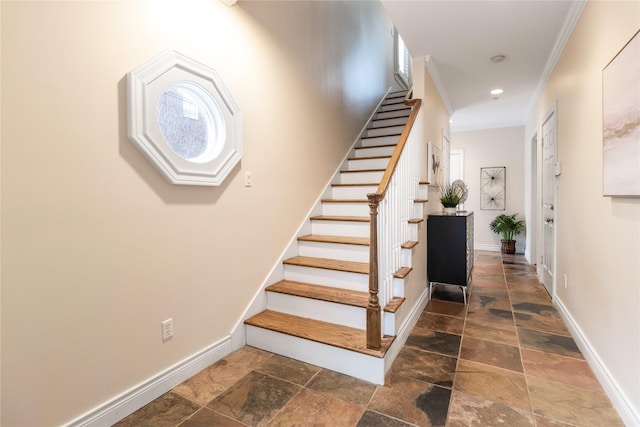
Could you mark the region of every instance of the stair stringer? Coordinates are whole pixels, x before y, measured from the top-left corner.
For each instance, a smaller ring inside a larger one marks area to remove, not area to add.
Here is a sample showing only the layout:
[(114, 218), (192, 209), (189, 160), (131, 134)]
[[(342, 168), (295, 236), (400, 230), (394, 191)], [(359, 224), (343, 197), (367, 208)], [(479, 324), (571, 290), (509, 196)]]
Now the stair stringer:
[(348, 162), (348, 158), (354, 155), (355, 148), (373, 121), (389, 93), (393, 92), (390, 86), (379, 102), (375, 107), (350, 148), (338, 166), (302, 222), (300, 226), (289, 242), (272, 269), (256, 292), (237, 322), (234, 326), (231, 332), (231, 336), (232, 350), (238, 350), (247, 343), (244, 321), (266, 309), (267, 305), (266, 288), (284, 278), (284, 266), (283, 261), (298, 254), (298, 237), (311, 233), (311, 223), (310, 218), (322, 214), (322, 200), (331, 196), (332, 185), (338, 182), (341, 170)]

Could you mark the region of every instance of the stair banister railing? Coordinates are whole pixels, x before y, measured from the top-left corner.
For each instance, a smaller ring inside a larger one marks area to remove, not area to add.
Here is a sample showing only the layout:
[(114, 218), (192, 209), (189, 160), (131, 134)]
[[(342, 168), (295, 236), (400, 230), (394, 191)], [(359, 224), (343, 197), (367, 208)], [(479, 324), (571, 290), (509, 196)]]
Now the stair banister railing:
[(405, 104), (412, 107), (412, 110), (376, 192), (367, 194), (370, 211), (370, 248), (369, 271), (369, 299), (367, 309), (366, 330), (367, 348), (379, 350), (381, 348), (383, 331), (381, 307), (386, 306), (393, 297), (393, 280), (395, 272), (401, 268), (401, 245), (409, 240), (408, 221), (411, 217), (420, 175), (421, 141), (422, 136), (420, 120), (414, 126), (421, 104), (421, 99), (405, 100)]

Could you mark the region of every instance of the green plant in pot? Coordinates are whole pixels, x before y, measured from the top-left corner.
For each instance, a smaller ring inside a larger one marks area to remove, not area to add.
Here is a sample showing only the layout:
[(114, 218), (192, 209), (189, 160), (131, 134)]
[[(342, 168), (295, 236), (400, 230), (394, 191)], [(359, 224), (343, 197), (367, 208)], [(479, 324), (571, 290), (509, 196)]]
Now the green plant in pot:
[(464, 196), (464, 189), (457, 185), (450, 184), (446, 184), (441, 187), (440, 196), (440, 201), (444, 208), (444, 214), (455, 214), (457, 207), (461, 202)]
[(495, 217), (493, 221), (489, 224), (490, 230), (502, 236), (502, 253), (509, 254), (515, 254), (515, 242), (514, 237), (520, 234), (525, 229), (525, 221), (517, 219), (517, 214), (508, 215), (506, 214), (502, 214)]

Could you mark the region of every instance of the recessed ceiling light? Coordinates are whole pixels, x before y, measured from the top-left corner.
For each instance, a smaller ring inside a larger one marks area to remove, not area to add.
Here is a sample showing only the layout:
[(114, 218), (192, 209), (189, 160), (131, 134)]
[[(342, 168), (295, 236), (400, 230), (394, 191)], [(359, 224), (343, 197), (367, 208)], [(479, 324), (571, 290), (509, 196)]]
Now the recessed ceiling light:
[(503, 62), (506, 58), (506, 56), (504, 55), (496, 55), (492, 57), (491, 56), (490, 61), (494, 63), (498, 63)]
[(502, 89), (493, 89), (495, 90), (491, 90), (490, 93), (492, 95), (499, 95), (503, 93), (505, 91)]

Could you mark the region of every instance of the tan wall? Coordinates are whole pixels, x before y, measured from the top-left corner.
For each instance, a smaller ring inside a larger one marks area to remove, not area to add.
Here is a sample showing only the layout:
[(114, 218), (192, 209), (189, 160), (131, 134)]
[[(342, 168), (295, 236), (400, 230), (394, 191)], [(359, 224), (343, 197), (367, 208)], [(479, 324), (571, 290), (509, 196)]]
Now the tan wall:
[[(335, 170), (383, 93), (392, 85), (392, 26), (378, 2), (240, 2), (231, 8), (213, 0), (133, 1), (121, 2), (1, 2), (2, 11), (2, 177), (2, 426), (58, 425), (84, 413), (228, 335)], [(170, 186), (126, 137), (126, 73), (168, 47), (217, 69), (244, 114), (244, 156), (221, 188)], [(163, 345), (159, 322), (170, 317), (174, 319), (175, 337)], [(253, 188), (243, 187), (244, 171), (253, 172)]]
[[(423, 130), (424, 148), (424, 154), (425, 161), (421, 179), (426, 180), (427, 174), (427, 143), (431, 142), (442, 150), (443, 139), (443, 135), (450, 139), (450, 116), (430, 75), (426, 66), (425, 57), (417, 57), (413, 59), (413, 65), (414, 97), (421, 98), (423, 102), (421, 110)], [(437, 199), (430, 196), (429, 212), (442, 210), (442, 206)], [(432, 186), (430, 191), (437, 195), (438, 189)]]
[[(511, 127), (461, 132), (452, 132), (452, 149), (462, 149), (464, 153), (464, 180), (469, 190), (468, 198), (464, 208), (474, 212), (474, 245), (481, 250), (500, 250), (501, 238), (489, 229), (490, 222), (499, 214), (518, 214), (519, 219), (525, 219), (524, 204), (524, 147), (522, 142), (524, 138), (524, 126)], [(506, 167), (506, 187), (505, 210), (481, 210), (481, 183), (480, 176), (482, 167)], [(526, 231), (516, 237), (516, 248), (518, 253), (523, 252)]]
[[(562, 165), (562, 174), (559, 178), (557, 213), (557, 299), (564, 305), (596, 357), (620, 393), (616, 398), (626, 400), (628, 413), (635, 412), (634, 426), (640, 418), (640, 199), (602, 197), (602, 70), (640, 27), (640, 2), (588, 2), (543, 92), (533, 123), (539, 125), (556, 99), (558, 104), (558, 155)], [(569, 287), (564, 288), (563, 277), (566, 273)], [(535, 130), (530, 128), (528, 138)]]

